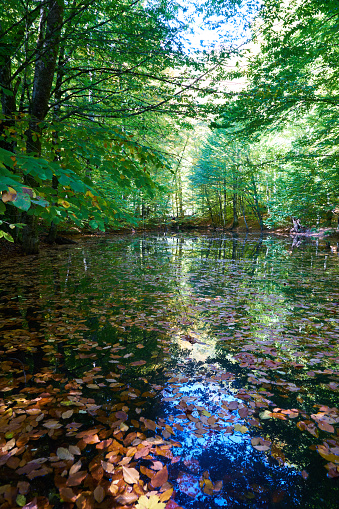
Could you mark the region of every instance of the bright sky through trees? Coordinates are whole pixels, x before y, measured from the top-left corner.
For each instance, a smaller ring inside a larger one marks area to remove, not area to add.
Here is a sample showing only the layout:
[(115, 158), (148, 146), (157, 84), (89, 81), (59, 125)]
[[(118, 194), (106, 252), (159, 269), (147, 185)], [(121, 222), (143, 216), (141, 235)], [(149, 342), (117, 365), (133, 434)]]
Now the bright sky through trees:
[[(186, 22), (189, 18), (191, 22), (191, 34), (185, 34), (186, 46), (187, 50), (206, 50), (217, 49), (225, 46), (230, 47), (236, 47), (250, 39), (250, 25), (259, 4), (253, 4), (247, 1), (241, 2), (241, 5), (233, 5), (231, 14), (224, 12), (221, 3), (219, 9), (221, 11), (218, 15), (206, 13), (206, 5), (209, 4), (202, 0), (198, 2), (184, 2), (185, 8), (181, 15), (182, 22)], [(232, 2), (222, 2), (225, 4), (232, 4)]]

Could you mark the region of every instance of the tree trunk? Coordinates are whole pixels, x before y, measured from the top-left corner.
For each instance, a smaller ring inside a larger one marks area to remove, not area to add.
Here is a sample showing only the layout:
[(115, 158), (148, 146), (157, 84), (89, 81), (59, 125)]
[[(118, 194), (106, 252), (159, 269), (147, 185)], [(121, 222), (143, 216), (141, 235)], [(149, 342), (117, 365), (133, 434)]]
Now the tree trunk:
[(205, 195), (207, 204), (211, 219), (212, 224), (214, 229), (216, 228), (216, 225), (214, 220), (212, 208), (208, 195), (206, 188), (205, 186)]
[[(11, 60), (8, 56), (0, 67), (0, 88), (2, 111), (4, 119), (0, 123), (0, 147), (9, 151), (14, 152), (16, 144), (16, 140), (6, 135), (6, 131), (14, 126), (15, 121), (14, 119), (16, 108), (16, 100), (15, 95), (16, 91), (12, 89), (11, 80)], [(0, 26), (0, 34), (1, 32), (1, 24)]]
[(253, 175), (252, 178), (252, 182), (254, 198), (254, 202), (255, 206), (256, 214), (258, 218), (259, 223), (261, 232), (263, 232), (264, 228), (263, 220), (260, 208), (257, 190), (256, 183)]
[[(62, 83), (64, 75), (64, 67), (66, 62), (64, 58), (65, 52), (65, 46), (63, 43), (62, 49), (61, 47), (58, 63), (56, 82), (55, 91), (54, 97), (55, 103), (53, 110), (53, 122), (58, 123), (60, 119), (60, 103), (62, 96)], [(51, 223), (46, 241), (51, 244), (53, 244), (56, 242), (57, 234), (57, 225), (53, 220)], [(60, 159), (59, 154), (60, 150), (58, 148), (59, 135), (58, 130), (58, 125), (56, 125), (53, 134), (53, 145), (55, 148), (55, 152), (54, 161), (58, 161)], [(56, 205), (58, 196), (58, 188), (59, 182), (57, 177), (53, 174), (52, 181), (52, 187), (55, 191), (54, 196), (54, 200), (52, 201), (52, 205)]]
[[(46, 242), (50, 244), (54, 244), (56, 242), (57, 234), (57, 224), (53, 221), (52, 220), (49, 230), (46, 240)], [(55, 200), (57, 200), (58, 188), (58, 178), (54, 175), (53, 174), (52, 183), (52, 187), (55, 191)], [(51, 203), (55, 205), (56, 201), (55, 201)]]
[[(45, 118), (47, 114), (55, 70), (58, 54), (63, 12), (63, 0), (48, 0), (42, 9), (40, 27), (37, 56), (34, 75), (29, 127), (26, 133), (27, 137), (27, 142), (26, 147), (27, 153), (34, 154), (39, 157), (41, 153), (42, 122)], [(26, 224), (23, 230), (23, 245), (24, 251), (28, 254), (33, 254), (38, 252), (39, 246), (37, 225), (37, 219), (34, 215), (34, 210), (33, 206), (23, 219)], [(38, 187), (38, 183), (31, 178), (27, 178), (26, 181), (31, 187)]]
[(233, 225), (232, 223), (231, 230), (232, 230), (238, 227), (239, 225), (238, 215), (237, 210), (237, 197), (238, 199), (237, 190), (237, 175), (236, 177), (234, 170), (233, 173), (232, 180), (233, 194), (232, 198), (233, 216)]
[(246, 228), (247, 233), (249, 230), (248, 225), (246, 220), (245, 211), (244, 203), (243, 199), (241, 199), (241, 203), (243, 216)]
[(226, 185), (226, 181), (225, 179), (223, 183), (224, 199), (224, 226), (226, 226), (227, 220), (227, 198)]
[(237, 209), (237, 194), (235, 193), (233, 193), (232, 201), (233, 213), (233, 223), (231, 227), (231, 231), (232, 230), (238, 227), (239, 223)]
[(224, 225), (222, 226), (225, 226), (225, 221), (223, 216), (223, 212), (222, 199), (221, 192), (218, 191), (219, 206), (220, 212), (220, 223)]

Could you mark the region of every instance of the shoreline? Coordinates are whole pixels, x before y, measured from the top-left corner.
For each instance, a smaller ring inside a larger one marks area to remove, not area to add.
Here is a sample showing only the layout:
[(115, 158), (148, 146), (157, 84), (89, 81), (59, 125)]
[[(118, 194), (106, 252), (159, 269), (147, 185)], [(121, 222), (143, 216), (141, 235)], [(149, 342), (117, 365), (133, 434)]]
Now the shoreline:
[[(236, 229), (232, 230), (228, 228), (220, 228), (214, 229), (207, 225), (196, 225), (188, 228), (182, 227), (177, 230), (171, 227), (166, 231), (159, 228), (122, 228), (118, 230), (112, 230), (104, 232), (93, 232), (93, 233), (77, 231), (60, 231), (60, 236), (65, 238), (66, 242), (59, 242), (52, 244), (46, 243), (41, 237), (40, 250), (42, 252), (49, 248), (53, 249), (65, 249), (66, 246), (75, 245), (87, 238), (102, 238), (110, 236), (133, 235), (139, 235), (145, 233), (160, 233), (167, 234), (193, 231), (195, 230), (225, 234), (232, 236), (237, 235), (252, 235), (263, 236), (272, 235), (280, 237), (289, 238), (294, 242), (308, 239), (312, 241), (320, 240), (325, 241), (328, 248), (338, 250), (339, 246), (339, 230), (331, 227), (321, 228), (317, 231), (292, 232), (287, 228), (266, 229), (262, 232), (254, 227), (247, 230), (241, 226)], [(0, 239), (0, 260), (7, 260), (12, 257), (38, 256), (36, 255), (26, 255), (19, 244), (11, 243), (4, 239)], [(332, 246), (331, 243), (337, 243), (337, 246)], [(68, 244), (67, 240), (73, 241)]]

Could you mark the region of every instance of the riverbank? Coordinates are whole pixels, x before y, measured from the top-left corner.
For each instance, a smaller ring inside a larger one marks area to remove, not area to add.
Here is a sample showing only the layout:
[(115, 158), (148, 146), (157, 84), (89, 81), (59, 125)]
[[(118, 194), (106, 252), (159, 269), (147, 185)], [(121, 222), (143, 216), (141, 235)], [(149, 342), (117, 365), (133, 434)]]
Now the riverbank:
[[(178, 224), (173, 227), (162, 228), (158, 225), (135, 228), (123, 228), (116, 230), (109, 230), (105, 232), (94, 232), (82, 231), (76, 228), (61, 231), (59, 241), (53, 245), (57, 249), (63, 249), (69, 244), (80, 242), (84, 239), (89, 238), (100, 238), (108, 236), (118, 236), (132, 234), (141, 234), (149, 232), (157, 232), (165, 234), (175, 233), (190, 230), (198, 230), (201, 232), (217, 232), (223, 234), (231, 235), (262, 234), (266, 236), (271, 235), (293, 239), (294, 244), (305, 239), (312, 240), (319, 242), (329, 249), (335, 252), (339, 252), (339, 230), (330, 227), (320, 228), (316, 231), (309, 230), (305, 232), (293, 233), (287, 228), (281, 227), (273, 229), (265, 229), (262, 233), (258, 228), (258, 224), (249, 224), (248, 231), (245, 226), (241, 224), (238, 228), (231, 230), (231, 224), (224, 228), (220, 227), (215, 229), (209, 224), (190, 224), (188, 227), (184, 224)], [(25, 256), (21, 245), (9, 242), (2, 238), (0, 240), (0, 260), (15, 257)], [(51, 245), (44, 240), (45, 236), (41, 234), (40, 245), (40, 250), (51, 248)]]

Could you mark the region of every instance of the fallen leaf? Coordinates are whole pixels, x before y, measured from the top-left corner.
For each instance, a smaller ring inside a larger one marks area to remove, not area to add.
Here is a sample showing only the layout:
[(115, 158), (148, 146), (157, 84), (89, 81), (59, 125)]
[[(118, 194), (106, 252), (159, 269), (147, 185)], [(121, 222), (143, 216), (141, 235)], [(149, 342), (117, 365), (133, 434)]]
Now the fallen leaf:
[(264, 419), (269, 419), (273, 417), (274, 415), (273, 413), (267, 410), (264, 411), (259, 414), (259, 416), (260, 418), (266, 420)]
[(19, 481), (17, 485), (18, 489), (20, 494), (25, 495), (29, 492), (30, 488), (30, 484), (28, 482), (24, 481)]
[(26, 497), (24, 495), (20, 494), (18, 494), (16, 498), (16, 504), (21, 507), (25, 506), (26, 502)]
[(66, 485), (69, 486), (76, 486), (80, 485), (87, 475), (87, 472), (85, 471), (79, 471), (74, 474), (70, 475), (66, 482)]
[(159, 487), (163, 485), (168, 479), (168, 471), (166, 466), (163, 468), (155, 474), (152, 478), (150, 483), (153, 488)]
[(69, 448), (70, 453), (72, 453), (74, 455), (81, 455), (81, 452), (79, 447), (77, 446), (70, 445)]
[(132, 492), (131, 493), (125, 492), (125, 493), (115, 498), (115, 499), (119, 504), (124, 505), (126, 504), (127, 505), (131, 504), (137, 500), (139, 499), (138, 495)]
[(69, 471), (69, 475), (72, 475), (78, 472), (81, 468), (82, 464), (80, 460), (79, 461), (72, 465), (72, 466)]
[(63, 425), (58, 422), (60, 421), (53, 420), (49, 420), (45, 422), (44, 421), (43, 426), (49, 429), (58, 429), (62, 427)]
[(326, 422), (321, 421), (317, 423), (320, 430), (326, 431), (330, 433), (334, 433), (335, 431), (334, 427)]
[(136, 509), (165, 509), (166, 505), (165, 503), (161, 502), (158, 496), (156, 495), (152, 495), (148, 498), (147, 496), (143, 495), (138, 499), (138, 503), (135, 505)]
[(74, 456), (68, 449), (61, 447), (59, 447), (56, 452), (57, 456), (62, 460), (70, 460), (74, 461)]
[(65, 502), (75, 502), (75, 501), (78, 497), (79, 496), (75, 494), (71, 488), (62, 486), (59, 490), (61, 499), (62, 500)]
[(108, 489), (108, 490), (112, 495), (116, 495), (118, 493), (119, 489), (118, 485), (113, 482), (112, 482)]
[(74, 412), (73, 410), (69, 410), (67, 411), (63, 413), (62, 413), (61, 417), (64, 419), (70, 418), (73, 414)]
[(237, 424), (234, 426), (234, 430), (237, 431), (241, 432), (243, 434), (248, 432), (249, 431), (247, 427), (245, 426), (239, 425), (241, 424)]
[(139, 472), (134, 468), (130, 468), (123, 466), (122, 469), (123, 473), (123, 477), (126, 483), (130, 484), (134, 484), (138, 482), (140, 477)]
[(94, 490), (93, 495), (97, 503), (98, 502), (99, 504), (104, 500), (105, 496), (105, 491), (102, 486), (98, 485)]
[(172, 495), (174, 490), (172, 489), (174, 488), (170, 488), (160, 494), (160, 501), (163, 502), (168, 501)]

